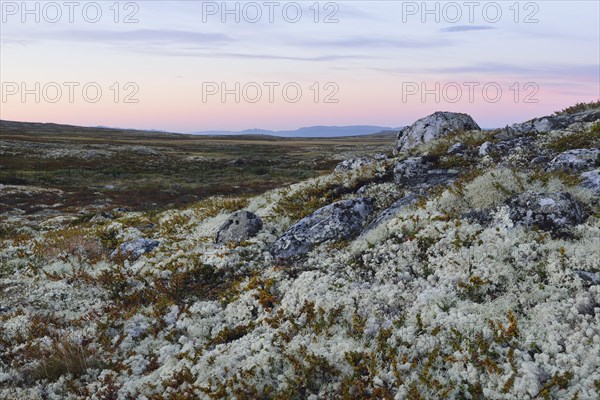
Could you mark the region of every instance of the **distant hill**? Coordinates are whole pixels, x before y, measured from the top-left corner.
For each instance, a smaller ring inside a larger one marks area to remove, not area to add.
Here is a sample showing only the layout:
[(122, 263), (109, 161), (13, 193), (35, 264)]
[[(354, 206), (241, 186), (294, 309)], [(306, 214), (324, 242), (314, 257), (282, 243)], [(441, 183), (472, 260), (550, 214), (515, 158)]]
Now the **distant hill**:
[(202, 136), (221, 137), (229, 139), (260, 140), (278, 140), (288, 138), (336, 138), (366, 136), (374, 136), (385, 138), (395, 136), (400, 128), (395, 128), (367, 125), (345, 126), (321, 126), (303, 127), (295, 130), (277, 131), (258, 129), (249, 129), (241, 131), (206, 131), (190, 133), (177, 133), (160, 130), (121, 128), (98, 125), (91, 127), (68, 125), (64, 124), (31, 122), (0, 120), (0, 126), (3, 134), (33, 134), (45, 136), (53, 136), (57, 134), (77, 136), (89, 136), (116, 137), (122, 139), (126, 137), (133, 139), (143, 137), (172, 138), (190, 136)]
[(282, 137), (331, 137), (354, 136), (360, 136), (374, 134), (379, 134), (383, 132), (397, 132), (400, 128), (383, 127), (379, 126), (363, 125), (356, 125), (354, 126), (319, 126), (303, 127), (295, 130), (277, 131), (258, 129), (249, 129), (241, 131), (205, 131), (195, 132), (192, 134), (199, 135), (268, 135)]

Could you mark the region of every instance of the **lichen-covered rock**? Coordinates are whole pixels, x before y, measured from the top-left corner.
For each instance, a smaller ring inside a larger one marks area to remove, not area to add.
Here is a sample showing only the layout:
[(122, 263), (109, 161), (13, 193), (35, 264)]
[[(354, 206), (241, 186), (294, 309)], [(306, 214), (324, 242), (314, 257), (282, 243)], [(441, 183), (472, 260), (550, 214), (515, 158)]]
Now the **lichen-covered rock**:
[(550, 158), (546, 156), (537, 156), (530, 160), (530, 163), (533, 165), (538, 165), (547, 164), (550, 160)]
[(474, 120), (467, 114), (450, 112), (436, 112), (428, 116), (418, 120), (411, 125), (400, 130), (397, 136), (396, 151), (408, 150), (421, 143), (425, 143), (455, 131), (464, 130), (480, 130), (480, 128)]
[(591, 191), (595, 194), (600, 196), (600, 169), (594, 169), (596, 170), (589, 171), (584, 173), (580, 175), (581, 181), (580, 186)]
[(533, 138), (529, 137), (518, 137), (494, 143), (488, 141), (482, 144), (479, 149), (479, 155), (482, 156), (492, 155), (503, 159), (514, 153), (530, 149), (535, 146)]
[(579, 277), (582, 280), (592, 284), (593, 285), (600, 285), (600, 273), (595, 273), (586, 271), (582, 271), (578, 270), (574, 271)]
[(397, 184), (413, 188), (427, 188), (433, 186), (452, 182), (457, 175), (458, 171), (446, 169), (436, 169), (431, 161), (426, 157), (411, 157), (398, 163), (394, 168), (394, 179)]
[(100, 223), (109, 221), (115, 219), (114, 215), (108, 212), (101, 212), (97, 214), (89, 221), (96, 223)]
[(479, 147), (479, 151), (478, 154), (483, 157), (484, 156), (486, 156), (490, 154), (493, 148), (493, 144), (491, 142), (487, 141), (486, 141)]
[(579, 224), (584, 221), (584, 214), (581, 205), (568, 193), (556, 192), (552, 193), (524, 192), (508, 200), (508, 204), (510, 208), (510, 218), (514, 223), (530, 227), (535, 227), (541, 230), (560, 234), (565, 233), (565, 229)]
[(448, 148), (447, 153), (448, 154), (450, 155), (459, 154), (463, 152), (467, 149), (467, 146), (462, 143), (458, 142)]
[(492, 222), (493, 218), (493, 213), (488, 209), (471, 209), (461, 215), (461, 218), (473, 223), (477, 223), (483, 226), (488, 226)]
[(379, 216), (366, 227), (361, 234), (361, 236), (365, 236), (369, 232), (376, 228), (382, 224), (388, 221), (398, 214), (398, 212), (404, 208), (413, 204), (418, 200), (418, 196), (412, 193), (407, 194), (407, 195), (396, 201), (389, 207), (379, 214)]
[(241, 210), (233, 213), (228, 218), (220, 227), (216, 235), (215, 242), (221, 244), (232, 242), (234, 243), (238, 243), (251, 238), (257, 234), (263, 228), (263, 223), (260, 217), (249, 211)]
[(568, 172), (573, 171), (583, 171), (589, 169), (594, 168), (600, 157), (600, 149), (574, 149), (563, 152), (550, 161), (547, 167), (547, 170), (552, 171), (562, 170)]
[(334, 171), (339, 173), (340, 172), (349, 171), (357, 169), (368, 165), (372, 165), (374, 161), (372, 158), (366, 157), (359, 157), (355, 158), (352, 158), (341, 162), (336, 166)]
[(135, 240), (123, 243), (114, 251), (111, 254), (111, 259), (119, 256), (133, 260), (137, 260), (140, 256), (153, 250), (160, 245), (160, 241), (155, 239), (150, 239), (140, 238)]
[(327, 241), (348, 240), (356, 236), (362, 229), (367, 219), (374, 212), (373, 199), (367, 197), (357, 199), (340, 201), (321, 208), (298, 222), (273, 243), (269, 250), (276, 259), (287, 259), (306, 254), (316, 246)]
[(530, 120), (522, 123), (517, 123), (506, 127), (503, 133), (511, 137), (543, 133), (553, 130), (562, 129), (566, 128), (573, 124), (578, 123), (592, 122), (600, 120), (600, 108), (597, 108), (577, 113), (564, 115), (557, 115), (547, 116)]

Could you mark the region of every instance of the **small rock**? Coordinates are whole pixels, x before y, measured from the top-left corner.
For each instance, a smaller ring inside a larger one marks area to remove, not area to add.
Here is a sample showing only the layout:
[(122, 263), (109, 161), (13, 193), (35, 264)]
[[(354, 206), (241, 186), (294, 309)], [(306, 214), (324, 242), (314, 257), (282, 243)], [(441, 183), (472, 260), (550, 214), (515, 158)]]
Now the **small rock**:
[(95, 223), (99, 223), (104, 222), (115, 219), (114, 215), (108, 212), (103, 212), (96, 214), (90, 221)]
[(255, 236), (263, 227), (263, 223), (260, 217), (253, 213), (245, 210), (240, 210), (230, 215), (226, 222), (222, 224), (217, 233), (215, 240), (215, 242), (220, 244), (232, 242), (239, 243), (250, 238)]
[(510, 208), (510, 219), (516, 224), (521, 224), (528, 227), (536, 227), (542, 230), (560, 234), (564, 233), (564, 229), (584, 222), (584, 214), (581, 205), (568, 193), (559, 192), (549, 193), (525, 192), (507, 201)]
[(435, 169), (432, 162), (428, 161), (427, 157), (411, 157), (398, 163), (394, 168), (394, 178), (396, 183), (407, 187), (416, 188), (426, 188), (441, 184), (446, 184), (452, 182), (457, 175), (458, 171), (453, 170)]
[(421, 177), (426, 176), (428, 171), (433, 166), (423, 157), (411, 157), (398, 163), (394, 168), (394, 176), (396, 183), (406, 185), (414, 183), (421, 180)]
[(574, 271), (581, 279), (594, 285), (600, 285), (600, 273), (596, 273), (584, 271)]
[(535, 148), (535, 143), (532, 137), (518, 137), (496, 143), (486, 142), (481, 145), (479, 151), (479, 156), (493, 155), (503, 159), (505, 159), (514, 154), (525, 150)]
[(449, 155), (461, 153), (468, 148), (462, 143), (458, 142), (448, 148), (447, 153)]
[(486, 156), (491, 152), (493, 145), (492, 143), (488, 141), (489, 142), (485, 142), (480, 146), (479, 151), (479, 156)]
[(435, 112), (435, 113), (418, 120), (411, 125), (400, 130), (397, 136), (396, 148), (396, 152), (409, 149), (414, 147), (421, 143), (425, 143), (448, 134), (455, 131), (466, 130), (480, 130), (480, 128), (474, 120), (467, 114), (450, 112)]
[(574, 149), (563, 152), (550, 161), (546, 170), (551, 171), (556, 171), (561, 170), (566, 172), (587, 170), (595, 167), (600, 155), (600, 149)]
[(373, 199), (367, 197), (356, 199), (339, 201), (319, 209), (312, 214), (304, 218), (295, 224), (271, 245), (270, 252), (276, 259), (289, 259), (309, 253), (315, 246), (328, 241), (349, 240), (356, 236), (362, 229), (367, 219), (374, 211)]
[(493, 218), (493, 214), (490, 210), (482, 209), (472, 209), (461, 215), (461, 218), (468, 220), (469, 222), (481, 224), (479, 225), (483, 226), (488, 226), (492, 222)]
[(237, 158), (239, 159), (234, 159), (227, 162), (228, 165), (239, 167), (244, 166), (248, 164), (248, 160), (247, 160), (243, 158)]
[(581, 181), (580, 186), (584, 188), (592, 191), (596, 195), (600, 196), (600, 169), (596, 169), (591, 171), (586, 172), (580, 175)]
[(497, 134), (493, 137), (496, 139), (500, 141), (510, 140), (510, 139), (514, 138), (514, 136), (509, 126), (507, 126)]
[(546, 156), (537, 156), (531, 160), (531, 164), (534, 165), (546, 164), (547, 163), (550, 161), (550, 158)]
[(368, 184), (360, 187), (356, 192), (357, 195), (364, 195), (369, 188), (369, 186)]
[(354, 158), (342, 161), (335, 168), (334, 172), (338, 173), (341, 172), (354, 170), (365, 166), (373, 164), (374, 160), (370, 158), (366, 157), (357, 157), (359, 158)]
[(122, 256), (131, 260), (136, 260), (143, 254), (147, 253), (153, 250), (160, 245), (160, 240), (140, 238), (129, 242), (122, 243), (116, 250), (111, 253), (111, 258), (114, 258), (118, 255)]

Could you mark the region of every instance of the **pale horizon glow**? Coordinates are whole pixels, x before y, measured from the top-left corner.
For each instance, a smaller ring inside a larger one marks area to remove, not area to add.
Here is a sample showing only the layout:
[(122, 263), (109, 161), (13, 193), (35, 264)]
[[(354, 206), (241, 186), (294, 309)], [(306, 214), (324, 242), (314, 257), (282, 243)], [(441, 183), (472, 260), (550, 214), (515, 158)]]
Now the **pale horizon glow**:
[[(600, 1), (555, 2), (551, 1), (519, 2), (518, 16), (512, 2), (500, 2), (502, 15), (495, 23), (478, 8), (470, 22), (466, 14), (455, 22), (451, 21), (452, 2), (427, 2), (431, 10), (438, 6), (439, 23), (433, 14), (409, 13), (411, 4), (419, 7), (423, 2), (368, 2), (354, 1), (320, 2), (317, 17), (313, 1), (292, 3), (302, 5), (302, 17), (296, 24), (285, 20), (281, 11), (274, 13), (274, 22), (270, 24), (264, 2), (256, 2), (264, 13), (257, 24), (244, 19), (241, 9), (253, 2), (226, 2), (231, 9), (239, 6), (241, 19), (236, 23), (233, 15), (211, 14), (222, 2), (179, 1), (153, 1), (119, 2), (119, 15), (114, 15), (113, 2), (99, 2), (103, 16), (95, 23), (88, 22), (76, 10), (71, 24), (64, 8), (59, 22), (48, 22), (55, 14), (42, 15), (50, 2), (29, 2), (32, 9), (39, 3), (40, 21), (29, 15), (22, 22), (21, 2), (2, 1), (0, 72), (2, 87), (0, 119), (139, 129), (151, 129), (185, 133), (201, 131), (237, 131), (249, 129), (290, 130), (308, 126), (372, 125), (401, 127), (435, 111), (467, 112), (484, 128), (500, 127), (551, 113), (578, 102), (600, 99)], [(211, 82), (231, 88), (247, 85), (261, 87), (263, 96), (256, 104), (242, 98), (238, 104), (231, 93), (222, 102), (218, 93), (203, 100), (203, 91)], [(9, 94), (16, 84), (32, 89), (38, 81), (41, 87), (55, 81), (63, 89), (63, 97), (54, 104), (29, 93), (23, 102), (19, 93)], [(98, 103), (87, 102), (76, 88), (74, 102), (69, 102), (64, 82), (95, 83), (103, 90)], [(284, 100), (281, 87), (292, 83), (303, 91), (297, 103)], [(481, 89), (486, 86), (503, 90), (497, 102), (486, 99)], [(140, 90), (133, 96), (139, 103), (125, 103), (124, 97), (133, 91), (123, 88), (130, 81)], [(406, 90), (416, 86), (430, 90), (423, 100), (421, 93), (407, 95)], [(273, 102), (268, 101), (267, 82), (276, 83)], [(460, 101), (451, 101), (457, 87), (463, 91)], [(138, 22), (124, 23), (125, 17), (133, 12)], [(119, 98), (115, 104), (113, 83), (119, 85)], [(322, 22), (331, 13), (338, 23)], [(474, 85), (473, 99), (469, 102), (469, 84)], [(338, 103), (323, 102), (329, 93)], [(280, 2), (279, 10), (293, 2)], [(525, 102), (528, 95), (538, 102)], [(318, 86), (319, 102), (314, 98)], [(448, 97), (441, 96), (444, 86)], [(481, 8), (492, 2), (480, 2)]]

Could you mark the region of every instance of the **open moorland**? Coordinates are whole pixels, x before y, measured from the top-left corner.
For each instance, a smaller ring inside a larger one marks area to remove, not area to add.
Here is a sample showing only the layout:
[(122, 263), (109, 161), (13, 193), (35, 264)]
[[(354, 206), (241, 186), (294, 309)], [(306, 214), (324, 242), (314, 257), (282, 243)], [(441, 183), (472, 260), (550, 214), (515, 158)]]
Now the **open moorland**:
[(365, 136), (324, 139), (316, 138), (284, 138), (262, 135), (226, 136), (198, 136), (146, 131), (78, 127), (64, 125), (0, 121), (0, 184), (4, 185), (0, 195), (1, 218), (11, 215), (36, 220), (67, 214), (85, 218), (117, 207), (135, 211), (146, 211), (186, 205), (214, 195), (247, 195), (256, 194), (330, 172), (340, 160), (358, 155), (388, 152), (394, 140), (394, 133)]

